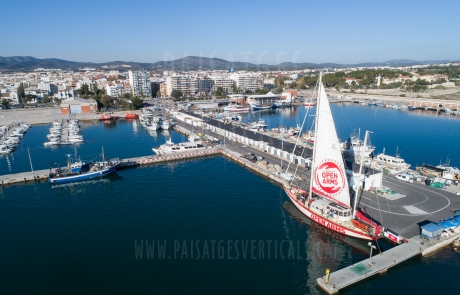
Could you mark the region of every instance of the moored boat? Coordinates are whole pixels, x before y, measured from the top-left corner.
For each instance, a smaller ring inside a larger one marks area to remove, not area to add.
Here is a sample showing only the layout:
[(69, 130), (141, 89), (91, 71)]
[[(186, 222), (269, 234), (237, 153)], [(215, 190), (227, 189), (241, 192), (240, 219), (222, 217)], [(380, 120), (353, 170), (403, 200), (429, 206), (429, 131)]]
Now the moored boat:
[(318, 104), (316, 112), (315, 135), (315, 140), (309, 192), (291, 183), (284, 185), (284, 190), (297, 209), (313, 221), (331, 230), (347, 236), (368, 240), (377, 240), (381, 235), (382, 228), (359, 211), (357, 207), (357, 198), (355, 198), (354, 207), (351, 206), (350, 192), (342, 156), (339, 146), (337, 134), (328, 99), (322, 83), (322, 76), (321, 74), (318, 89)]
[(140, 116), (138, 114), (132, 113), (127, 112), (124, 117), (126, 119), (136, 119)]
[(229, 105), (231, 106), (224, 107), (223, 110), (229, 112), (249, 112), (251, 108), (238, 105)]
[(187, 142), (175, 144), (169, 139), (166, 143), (157, 148), (152, 148), (152, 150), (156, 153), (154, 154), (160, 155), (172, 153), (181, 152), (200, 150), (205, 148), (201, 143), (201, 141)]
[(66, 183), (85, 180), (97, 177), (101, 177), (108, 174), (113, 172), (120, 166), (121, 162), (118, 158), (114, 159), (109, 159), (105, 160), (104, 156), (104, 152), (102, 149), (102, 161), (93, 163), (85, 164), (80, 161), (72, 163), (72, 159), (68, 156), (67, 166), (63, 168), (59, 167), (55, 169), (50, 168), (50, 172), (48, 182), (52, 184)]
[(99, 120), (101, 121), (108, 120), (114, 120), (118, 118), (115, 116), (110, 115), (112, 114), (102, 114), (99, 116)]

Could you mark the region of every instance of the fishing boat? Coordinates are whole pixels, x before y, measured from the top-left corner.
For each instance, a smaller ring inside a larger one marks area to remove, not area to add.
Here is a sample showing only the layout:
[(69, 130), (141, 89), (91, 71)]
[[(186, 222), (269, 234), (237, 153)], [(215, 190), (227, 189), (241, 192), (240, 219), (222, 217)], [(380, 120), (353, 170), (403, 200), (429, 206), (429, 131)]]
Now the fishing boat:
[(109, 159), (105, 160), (104, 155), (104, 151), (102, 148), (102, 161), (91, 163), (86, 164), (79, 161), (73, 163), (70, 155), (68, 155), (67, 166), (62, 169), (59, 165), (57, 169), (50, 168), (50, 170), (48, 182), (52, 184), (56, 184), (79, 181), (90, 179), (97, 177), (101, 177), (115, 171), (119, 167), (121, 162), (118, 158), (114, 159)]
[(202, 145), (200, 140), (200, 142), (187, 142), (176, 144), (175, 145), (170, 138), (166, 143), (162, 145), (158, 148), (152, 148), (152, 150), (156, 153), (154, 154), (160, 155), (173, 153), (180, 152), (187, 152), (204, 149), (203, 145)]
[(333, 231), (348, 236), (366, 240), (377, 240), (381, 235), (382, 228), (358, 210), (356, 196), (353, 208), (351, 204), (350, 193), (342, 155), (340, 150), (338, 138), (328, 99), (322, 81), (322, 74), (320, 74), (318, 86), (318, 105), (316, 110), (315, 139), (309, 191), (305, 190), (290, 183), (284, 185), (284, 190), (298, 210), (311, 220)]
[(258, 104), (253, 104), (252, 106), (252, 110), (255, 111), (264, 110), (268, 110), (272, 108), (272, 106), (265, 106)]

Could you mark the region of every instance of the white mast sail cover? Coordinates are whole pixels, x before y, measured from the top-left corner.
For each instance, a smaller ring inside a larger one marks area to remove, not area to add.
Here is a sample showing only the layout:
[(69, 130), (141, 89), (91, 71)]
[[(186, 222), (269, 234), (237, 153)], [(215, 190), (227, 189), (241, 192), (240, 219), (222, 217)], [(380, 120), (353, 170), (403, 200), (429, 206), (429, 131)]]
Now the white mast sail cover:
[(312, 172), (312, 192), (348, 208), (350, 207), (350, 200), (349, 189), (338, 139), (335, 125), (326, 93), (323, 85), (321, 82), (318, 89), (317, 119), (316, 124), (314, 148), (315, 149)]

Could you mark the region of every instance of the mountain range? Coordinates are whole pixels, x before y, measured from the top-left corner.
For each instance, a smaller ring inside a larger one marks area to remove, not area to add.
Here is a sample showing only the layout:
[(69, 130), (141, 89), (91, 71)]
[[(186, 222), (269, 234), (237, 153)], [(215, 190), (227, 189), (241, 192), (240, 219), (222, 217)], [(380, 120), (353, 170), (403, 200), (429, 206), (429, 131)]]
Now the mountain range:
[(276, 65), (260, 64), (256, 64), (245, 62), (232, 61), (216, 58), (210, 58), (194, 56), (190, 56), (170, 61), (161, 61), (153, 63), (130, 62), (122, 61), (115, 61), (103, 63), (81, 62), (70, 61), (53, 58), (38, 59), (30, 56), (14, 56), (12, 57), (0, 57), (0, 70), (7, 71), (29, 71), (37, 68), (58, 69), (70, 69), (75, 70), (87, 67), (94, 68), (119, 69), (135, 69), (158, 70), (170, 70), (183, 71), (203, 69), (218, 70), (226, 70), (230, 69), (239, 70), (289, 70), (313, 68), (332, 68), (355, 67), (390, 66), (405, 66), (421, 64), (435, 64), (451, 62), (456, 62), (452, 60), (440, 60), (420, 61), (405, 59), (396, 59), (384, 62), (371, 62), (355, 64), (319, 63), (300, 63), (284, 62)]

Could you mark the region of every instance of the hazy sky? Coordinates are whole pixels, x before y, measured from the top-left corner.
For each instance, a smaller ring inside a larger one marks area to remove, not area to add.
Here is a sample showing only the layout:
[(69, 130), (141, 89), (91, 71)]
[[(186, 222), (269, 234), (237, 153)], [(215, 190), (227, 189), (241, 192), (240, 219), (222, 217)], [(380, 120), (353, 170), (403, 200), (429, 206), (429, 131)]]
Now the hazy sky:
[(62, 1), (46, 0), (40, 1), (24, 0), (22, 1), (1, 1), (0, 56), (33, 56), (39, 58), (57, 58), (75, 61), (104, 62), (117, 60), (126, 61), (152, 62), (175, 59), (191, 55), (220, 58), (229, 60), (271, 64), (282, 62), (331, 62), (342, 63), (379, 62), (394, 59), (434, 60), (451, 59), (460, 59), (460, 1), (392, 1), (349, 1), (319, 0), (313, 1), (231, 0), (209, 1), (205, 0), (183, 1), (98, 0)]

